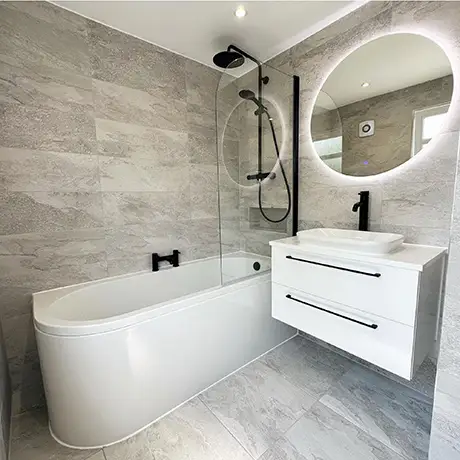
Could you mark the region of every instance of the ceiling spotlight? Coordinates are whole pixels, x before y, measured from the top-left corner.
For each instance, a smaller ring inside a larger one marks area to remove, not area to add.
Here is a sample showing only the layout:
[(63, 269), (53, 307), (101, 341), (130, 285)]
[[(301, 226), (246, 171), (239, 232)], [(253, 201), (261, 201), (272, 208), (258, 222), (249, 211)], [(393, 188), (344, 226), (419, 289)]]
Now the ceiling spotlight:
[(235, 11), (234, 13), (237, 18), (243, 18), (246, 16), (247, 12), (244, 6), (240, 5)]
[(370, 86), (370, 83), (368, 82), (363, 82), (361, 85), (361, 87), (366, 88)]

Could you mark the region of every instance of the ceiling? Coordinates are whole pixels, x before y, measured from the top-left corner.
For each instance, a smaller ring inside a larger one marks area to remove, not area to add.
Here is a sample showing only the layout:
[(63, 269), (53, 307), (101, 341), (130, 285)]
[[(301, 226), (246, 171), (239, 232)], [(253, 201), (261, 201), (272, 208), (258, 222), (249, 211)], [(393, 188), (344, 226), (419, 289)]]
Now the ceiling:
[[(97, 21), (165, 48), (212, 67), (212, 56), (232, 43), (244, 49), (262, 61), (266, 60), (289, 48), (344, 15), (363, 4), (364, 0), (342, 1), (247, 1), (241, 3), (232, 1), (68, 1), (53, 1), (53, 3)], [(247, 11), (246, 17), (239, 19), (235, 17), (234, 12), (239, 5), (244, 5)]]
[[(328, 110), (358, 101), (376, 96), (452, 74), (450, 62), (443, 50), (431, 40), (420, 35), (412, 34), (395, 34), (385, 36), (372, 41), (361, 47), (348, 56), (338, 65), (327, 79), (317, 100), (317, 105)], [(368, 82), (369, 86), (365, 88), (361, 86), (363, 82)]]

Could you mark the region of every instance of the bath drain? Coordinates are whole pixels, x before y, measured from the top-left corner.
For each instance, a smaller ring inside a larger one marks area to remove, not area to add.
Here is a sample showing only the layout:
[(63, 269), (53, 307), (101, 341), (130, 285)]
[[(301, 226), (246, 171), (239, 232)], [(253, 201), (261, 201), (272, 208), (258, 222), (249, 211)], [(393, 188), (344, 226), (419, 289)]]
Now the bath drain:
[(253, 265), (253, 267), (255, 271), (259, 271), (261, 267), (260, 263), (259, 262), (255, 262)]

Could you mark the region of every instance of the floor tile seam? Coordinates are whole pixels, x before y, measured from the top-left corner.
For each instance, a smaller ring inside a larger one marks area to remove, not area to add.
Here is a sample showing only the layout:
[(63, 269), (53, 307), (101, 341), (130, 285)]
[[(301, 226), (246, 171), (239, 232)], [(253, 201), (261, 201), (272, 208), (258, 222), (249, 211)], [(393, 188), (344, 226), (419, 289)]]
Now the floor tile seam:
[[(314, 401), (310, 407), (310, 408), (320, 400), (329, 390), (332, 386), (335, 386), (338, 381), (342, 376), (329, 386), (326, 390), (322, 392), (318, 395), (314, 395), (307, 391), (304, 387), (297, 383), (292, 379), (281, 369), (279, 369), (279, 373), (282, 378), (288, 383), (298, 389), (304, 394), (309, 397), (311, 397)], [(307, 413), (310, 409), (304, 409)]]
[(81, 460), (91, 460), (92, 457), (102, 452), (102, 453), (105, 459), (104, 451), (103, 453), (103, 448), (100, 449), (98, 449), (90, 453), (88, 451), (88, 456), (83, 457), (83, 459)]
[[(420, 390), (412, 387), (405, 381), (400, 381), (392, 378), (388, 376), (384, 373), (378, 370), (377, 370), (370, 366), (360, 362), (353, 357), (346, 356), (345, 354), (338, 351), (331, 350), (325, 347), (322, 347), (346, 359), (351, 362), (350, 368), (343, 375), (344, 375), (351, 370), (351, 367), (356, 366), (356, 365), (366, 369), (374, 372), (381, 376), (382, 376), (393, 382), (398, 383), (432, 400), (435, 399), (434, 398)], [(304, 338), (308, 342), (316, 344), (316, 342), (309, 339), (303, 335), (299, 334), (299, 336)]]
[[(400, 385), (404, 387), (407, 391), (411, 393), (416, 393), (413, 395), (409, 394), (410, 399), (414, 400), (418, 403), (427, 404), (433, 406), (434, 401), (434, 397), (431, 397), (422, 392), (411, 387), (396, 380), (394, 380), (379, 372), (371, 368), (356, 362), (354, 362), (354, 365), (346, 372), (340, 377), (334, 385), (335, 388), (339, 382), (344, 379), (347, 374), (353, 371), (353, 368), (358, 369), (364, 369), (373, 373), (390, 382), (395, 385)], [(374, 387), (376, 385), (370, 384)]]
[[(361, 433), (373, 440), (376, 441), (389, 449), (397, 455), (397, 460), (415, 460), (417, 459), (412, 459), (396, 451), (392, 446), (388, 445), (383, 441), (373, 436), (363, 428), (336, 411), (332, 408), (323, 402), (318, 401), (314, 406), (320, 405), (332, 411), (341, 419), (351, 424)], [(313, 409), (313, 405), (312, 408)]]
[(279, 441), (284, 438), (286, 439), (286, 435), (296, 424), (300, 422), (303, 417), (309, 412), (313, 406), (317, 404), (318, 401), (314, 403), (313, 404), (310, 409), (306, 410), (303, 410), (301, 416), (296, 419), (295, 420), (286, 430), (281, 431), (282, 434), (278, 437), (277, 438), (273, 445), (268, 447), (256, 460), (257, 460), (263, 457), (269, 450), (274, 448)]
[(254, 457), (242, 444), (236, 436), (231, 431), (221, 419), (214, 412), (206, 403), (203, 398), (201, 394), (197, 396), (199, 397), (198, 398), (216, 421), (223, 427), (225, 431), (229, 433), (230, 435), (237, 443), (243, 450), (243, 451), (247, 453), (249, 457), (255, 460), (256, 460), (260, 457)]
[[(353, 425), (359, 430), (374, 440), (378, 441), (380, 443), (391, 450), (393, 452), (398, 455), (401, 459), (406, 460), (415, 460), (407, 456), (405, 452), (403, 453), (396, 451), (394, 447), (389, 443), (385, 440), (377, 438), (370, 433), (365, 427), (358, 424), (345, 415), (341, 414), (332, 407), (326, 403), (321, 401), (322, 397), (318, 402), (332, 411), (338, 416)], [(322, 396), (327, 396), (327, 392), (326, 394)]]

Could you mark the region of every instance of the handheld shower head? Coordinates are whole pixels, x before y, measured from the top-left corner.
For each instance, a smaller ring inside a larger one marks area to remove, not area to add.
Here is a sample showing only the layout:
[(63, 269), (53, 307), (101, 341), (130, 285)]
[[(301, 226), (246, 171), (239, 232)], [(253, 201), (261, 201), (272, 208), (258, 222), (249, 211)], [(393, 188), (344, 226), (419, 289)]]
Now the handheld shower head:
[(266, 107), (260, 102), (258, 98), (256, 98), (255, 94), (252, 90), (244, 89), (239, 92), (239, 95), (242, 99), (249, 100), (253, 101), (258, 107), (258, 108), (254, 113), (257, 117), (261, 114), (265, 113), (270, 117), (269, 113)]
[(246, 89), (244, 89), (239, 92), (239, 96), (244, 99), (249, 100), (256, 100), (255, 94), (253, 91)]

